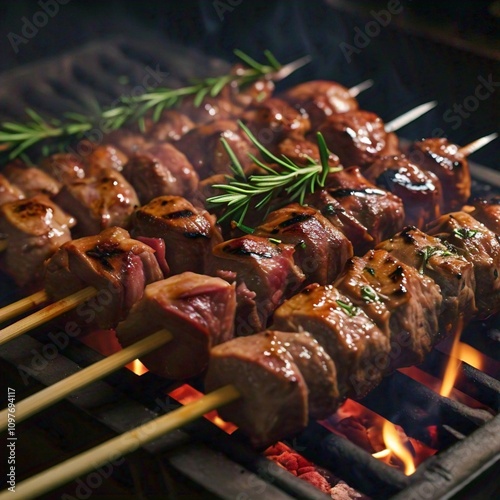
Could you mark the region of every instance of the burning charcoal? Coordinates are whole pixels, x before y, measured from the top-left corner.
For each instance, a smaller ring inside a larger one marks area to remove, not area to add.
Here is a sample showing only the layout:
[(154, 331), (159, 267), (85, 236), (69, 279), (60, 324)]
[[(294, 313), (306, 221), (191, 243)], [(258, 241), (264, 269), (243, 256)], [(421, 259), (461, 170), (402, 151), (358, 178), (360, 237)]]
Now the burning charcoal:
[(162, 238), (166, 246), (166, 257), (172, 274), (177, 274), (187, 271), (202, 273), (207, 269), (208, 263), (212, 256), (212, 248), (223, 240), (215, 223), (214, 217), (204, 210), (198, 210), (189, 202), (182, 197), (174, 196), (163, 196), (154, 199), (134, 212), (131, 222), (133, 237), (141, 236)]
[(281, 345), (273, 345), (265, 332), (256, 336), (240, 337), (215, 347), (212, 351), (205, 383), (206, 390), (211, 391), (232, 383), (243, 397), (219, 409), (221, 417), (237, 424), (242, 431), (249, 435), (254, 446), (259, 447), (268, 445), (285, 436), (291, 435), (301, 430), (306, 426), (308, 418), (308, 387), (298, 367), (289, 351)]
[(42, 194), (29, 199), (9, 202), (0, 206), (0, 235), (6, 247), (0, 254), (0, 264), (3, 271), (12, 276), (18, 286), (23, 287), (31, 286), (35, 291), (40, 288), (44, 270), (44, 262), (49, 257), (64, 243), (71, 239), (70, 228), (74, 226), (75, 220), (62, 211), (57, 205)]
[(78, 239), (66, 243), (48, 260), (45, 277), (45, 288), (51, 300), (58, 300), (91, 285), (98, 291), (97, 297), (77, 308), (75, 313), (80, 325), (86, 324), (89, 328), (97, 326), (102, 329), (114, 328), (119, 321), (125, 317), (132, 306), (142, 297), (145, 286), (149, 283), (163, 279), (163, 274), (154, 255), (154, 250), (145, 244), (130, 238), (129, 233), (122, 228), (109, 228), (97, 235)]
[(186, 379), (200, 374), (206, 369), (212, 347), (229, 340), (233, 335), (235, 308), (236, 304), (234, 287), (221, 279), (187, 272), (150, 284), (145, 288), (143, 298), (135, 304), (126, 320), (118, 325), (117, 335), (121, 345), (125, 347), (134, 343), (161, 329), (167, 329), (173, 336), (172, 340), (155, 351), (142, 357), (141, 360), (149, 370), (160, 376), (172, 379)]
[(456, 248), (464, 258), (473, 264), (476, 282), (476, 289), (475, 296), (477, 308), (481, 317), (485, 317), (498, 312), (500, 301), (500, 280), (499, 276), (500, 268), (500, 245), (497, 235), (471, 216), (464, 212), (457, 212), (445, 215), (429, 224), (428, 233), (446, 242)]
[(403, 200), (405, 212), (405, 225), (412, 225), (423, 228), (427, 222), (440, 216), (443, 204), (441, 183), (435, 174), (429, 171), (424, 171), (412, 163), (404, 156), (386, 156), (379, 159), (363, 172), (366, 178), (380, 187), (386, 189)]
[(133, 188), (120, 173), (112, 169), (103, 169), (98, 176), (85, 178), (64, 186), (56, 200), (62, 207), (77, 218), (78, 224), (74, 233), (79, 236), (93, 235), (104, 229), (114, 226), (128, 227), (131, 214), (139, 205), (139, 201)]
[(439, 333), (443, 336), (447, 336), (464, 327), (476, 312), (475, 300), (474, 296), (476, 287), (473, 264), (457, 253), (452, 248), (445, 245), (437, 238), (428, 235), (414, 227), (409, 227), (392, 238), (378, 245), (378, 248), (384, 249), (409, 266), (418, 269), (420, 273), (430, 277), (439, 285), (443, 297), (442, 310), (439, 316)]
[(254, 235), (273, 238), (284, 243), (294, 245), (295, 249), (294, 259), (306, 276), (306, 283), (312, 283), (327, 284), (332, 282), (342, 270), (346, 262), (353, 254), (351, 242), (323, 216), (315, 209), (294, 203), (270, 213), (259, 227), (255, 231)]

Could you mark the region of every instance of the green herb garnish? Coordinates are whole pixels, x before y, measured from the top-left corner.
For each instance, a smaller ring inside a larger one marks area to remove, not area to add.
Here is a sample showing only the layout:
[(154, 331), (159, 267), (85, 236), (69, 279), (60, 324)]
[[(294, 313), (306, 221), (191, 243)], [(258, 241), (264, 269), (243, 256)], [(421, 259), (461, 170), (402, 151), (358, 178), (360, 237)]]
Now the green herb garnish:
[(349, 304), (339, 299), (337, 300), (336, 301), (337, 305), (343, 309), (348, 315), (352, 317), (357, 315), (359, 311), (357, 307), (351, 304)]
[(465, 228), (462, 228), (458, 229), (453, 229), (453, 234), (459, 238), (461, 239), (465, 239), (472, 238), (477, 234), (479, 233), (479, 230), (474, 230)]
[(422, 263), (419, 269), (419, 274), (424, 274), (424, 270), (428, 267), (428, 263), (430, 258), (435, 255), (439, 255), (444, 257), (453, 255), (452, 251), (441, 249), (443, 248), (427, 246), (423, 249), (418, 251), (418, 254), (422, 256)]
[(370, 303), (375, 302), (379, 302), (380, 300), (378, 293), (370, 286), (366, 285), (368, 286), (363, 286), (361, 289), (361, 296), (364, 301)]

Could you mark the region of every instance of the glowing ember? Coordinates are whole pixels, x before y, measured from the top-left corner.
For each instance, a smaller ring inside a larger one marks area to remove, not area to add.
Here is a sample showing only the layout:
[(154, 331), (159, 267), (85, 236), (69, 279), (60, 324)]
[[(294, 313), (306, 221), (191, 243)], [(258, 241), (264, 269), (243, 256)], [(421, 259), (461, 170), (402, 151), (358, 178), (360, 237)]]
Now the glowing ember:
[[(180, 403), (184, 405), (191, 403), (200, 399), (205, 395), (189, 385), (185, 384), (168, 393), (168, 395)], [(220, 428), (228, 434), (232, 434), (238, 428), (235, 425), (222, 419), (215, 410), (204, 415), (205, 418)]]
[(401, 439), (400, 434), (395, 426), (390, 421), (385, 421), (384, 424), (382, 433), (384, 441), (388, 449), (399, 459), (404, 463), (404, 472), (406, 475), (410, 475), (414, 473), (416, 469), (411, 452), (406, 448)]
[(140, 376), (148, 372), (149, 371), (142, 363), (139, 359), (137, 359), (126, 365), (126, 368), (130, 370)]

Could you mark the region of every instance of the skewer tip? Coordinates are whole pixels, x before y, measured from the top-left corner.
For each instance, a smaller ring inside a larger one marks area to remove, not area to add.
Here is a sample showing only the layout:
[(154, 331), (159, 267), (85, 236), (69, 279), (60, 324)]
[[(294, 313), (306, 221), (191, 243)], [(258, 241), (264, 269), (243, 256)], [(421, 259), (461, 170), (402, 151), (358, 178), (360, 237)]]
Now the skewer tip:
[(468, 156), (472, 154), (485, 146), (494, 140), (498, 138), (499, 134), (497, 133), (493, 133), (486, 136), (480, 138), (459, 149), (459, 152), (463, 154), (464, 156)]
[(349, 93), (351, 97), (355, 98), (356, 97), (361, 93), (370, 88), (374, 85), (374, 81), (370, 79), (369, 79), (354, 86), (349, 89)]
[(284, 79), (294, 72), (310, 62), (312, 60), (312, 56), (306, 55), (281, 67), (281, 68), (270, 76), (273, 81), (280, 81)]
[(385, 129), (387, 133), (394, 132), (400, 129), (418, 118), (423, 115), (437, 106), (438, 102), (436, 101), (432, 101), (422, 104), (403, 114), (391, 121), (385, 124)]

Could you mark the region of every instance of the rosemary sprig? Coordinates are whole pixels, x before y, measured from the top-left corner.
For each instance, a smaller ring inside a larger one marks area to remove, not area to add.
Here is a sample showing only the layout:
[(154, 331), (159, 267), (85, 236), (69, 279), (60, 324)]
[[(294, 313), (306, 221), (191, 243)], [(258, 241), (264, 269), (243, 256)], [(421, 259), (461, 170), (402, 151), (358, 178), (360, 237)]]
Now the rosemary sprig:
[(244, 226), (243, 222), (253, 200), (257, 200), (254, 208), (261, 209), (282, 194), (286, 194), (288, 201), (297, 201), (303, 205), (306, 195), (325, 185), (328, 173), (339, 171), (343, 167), (331, 167), (328, 163), (329, 152), (323, 137), (319, 132), (317, 135), (318, 145), (320, 152), (320, 163), (310, 159), (308, 165), (304, 166), (296, 165), (292, 160), (285, 156), (278, 157), (263, 146), (243, 123), (239, 121), (239, 125), (251, 142), (255, 145), (265, 160), (279, 165), (283, 171), (276, 170), (253, 155), (249, 153), (250, 158), (268, 174), (266, 175), (253, 175), (247, 178), (239, 161), (227, 142), (222, 138), (222, 142), (231, 160), (231, 168), (234, 175), (228, 178), (228, 184), (217, 184), (213, 186), (225, 193), (206, 199), (212, 207), (225, 206), (227, 211), (219, 218), (220, 222), (231, 218), (239, 227)]
[(136, 96), (125, 96), (120, 98), (116, 106), (88, 116), (76, 113), (66, 113), (63, 120), (42, 117), (35, 111), (29, 108), (25, 110), (30, 120), (25, 123), (4, 122), (0, 124), (0, 151), (7, 151), (9, 159), (15, 158), (34, 145), (49, 139), (73, 138), (77, 139), (83, 137), (85, 133), (95, 128), (105, 133), (121, 128), (126, 122), (137, 121), (143, 128), (145, 115), (151, 111), (153, 120), (158, 121), (163, 110), (176, 106), (186, 97), (191, 96), (195, 105), (199, 106), (207, 96), (216, 97), (226, 85), (234, 83), (242, 87), (264, 77), (271, 77), (280, 70), (281, 65), (269, 50), (264, 52), (268, 64), (261, 64), (240, 50), (234, 50), (235, 55), (247, 66), (232, 73), (216, 77), (210, 77), (194, 81), (188, 86), (176, 89), (168, 88), (149, 89), (143, 94)]

